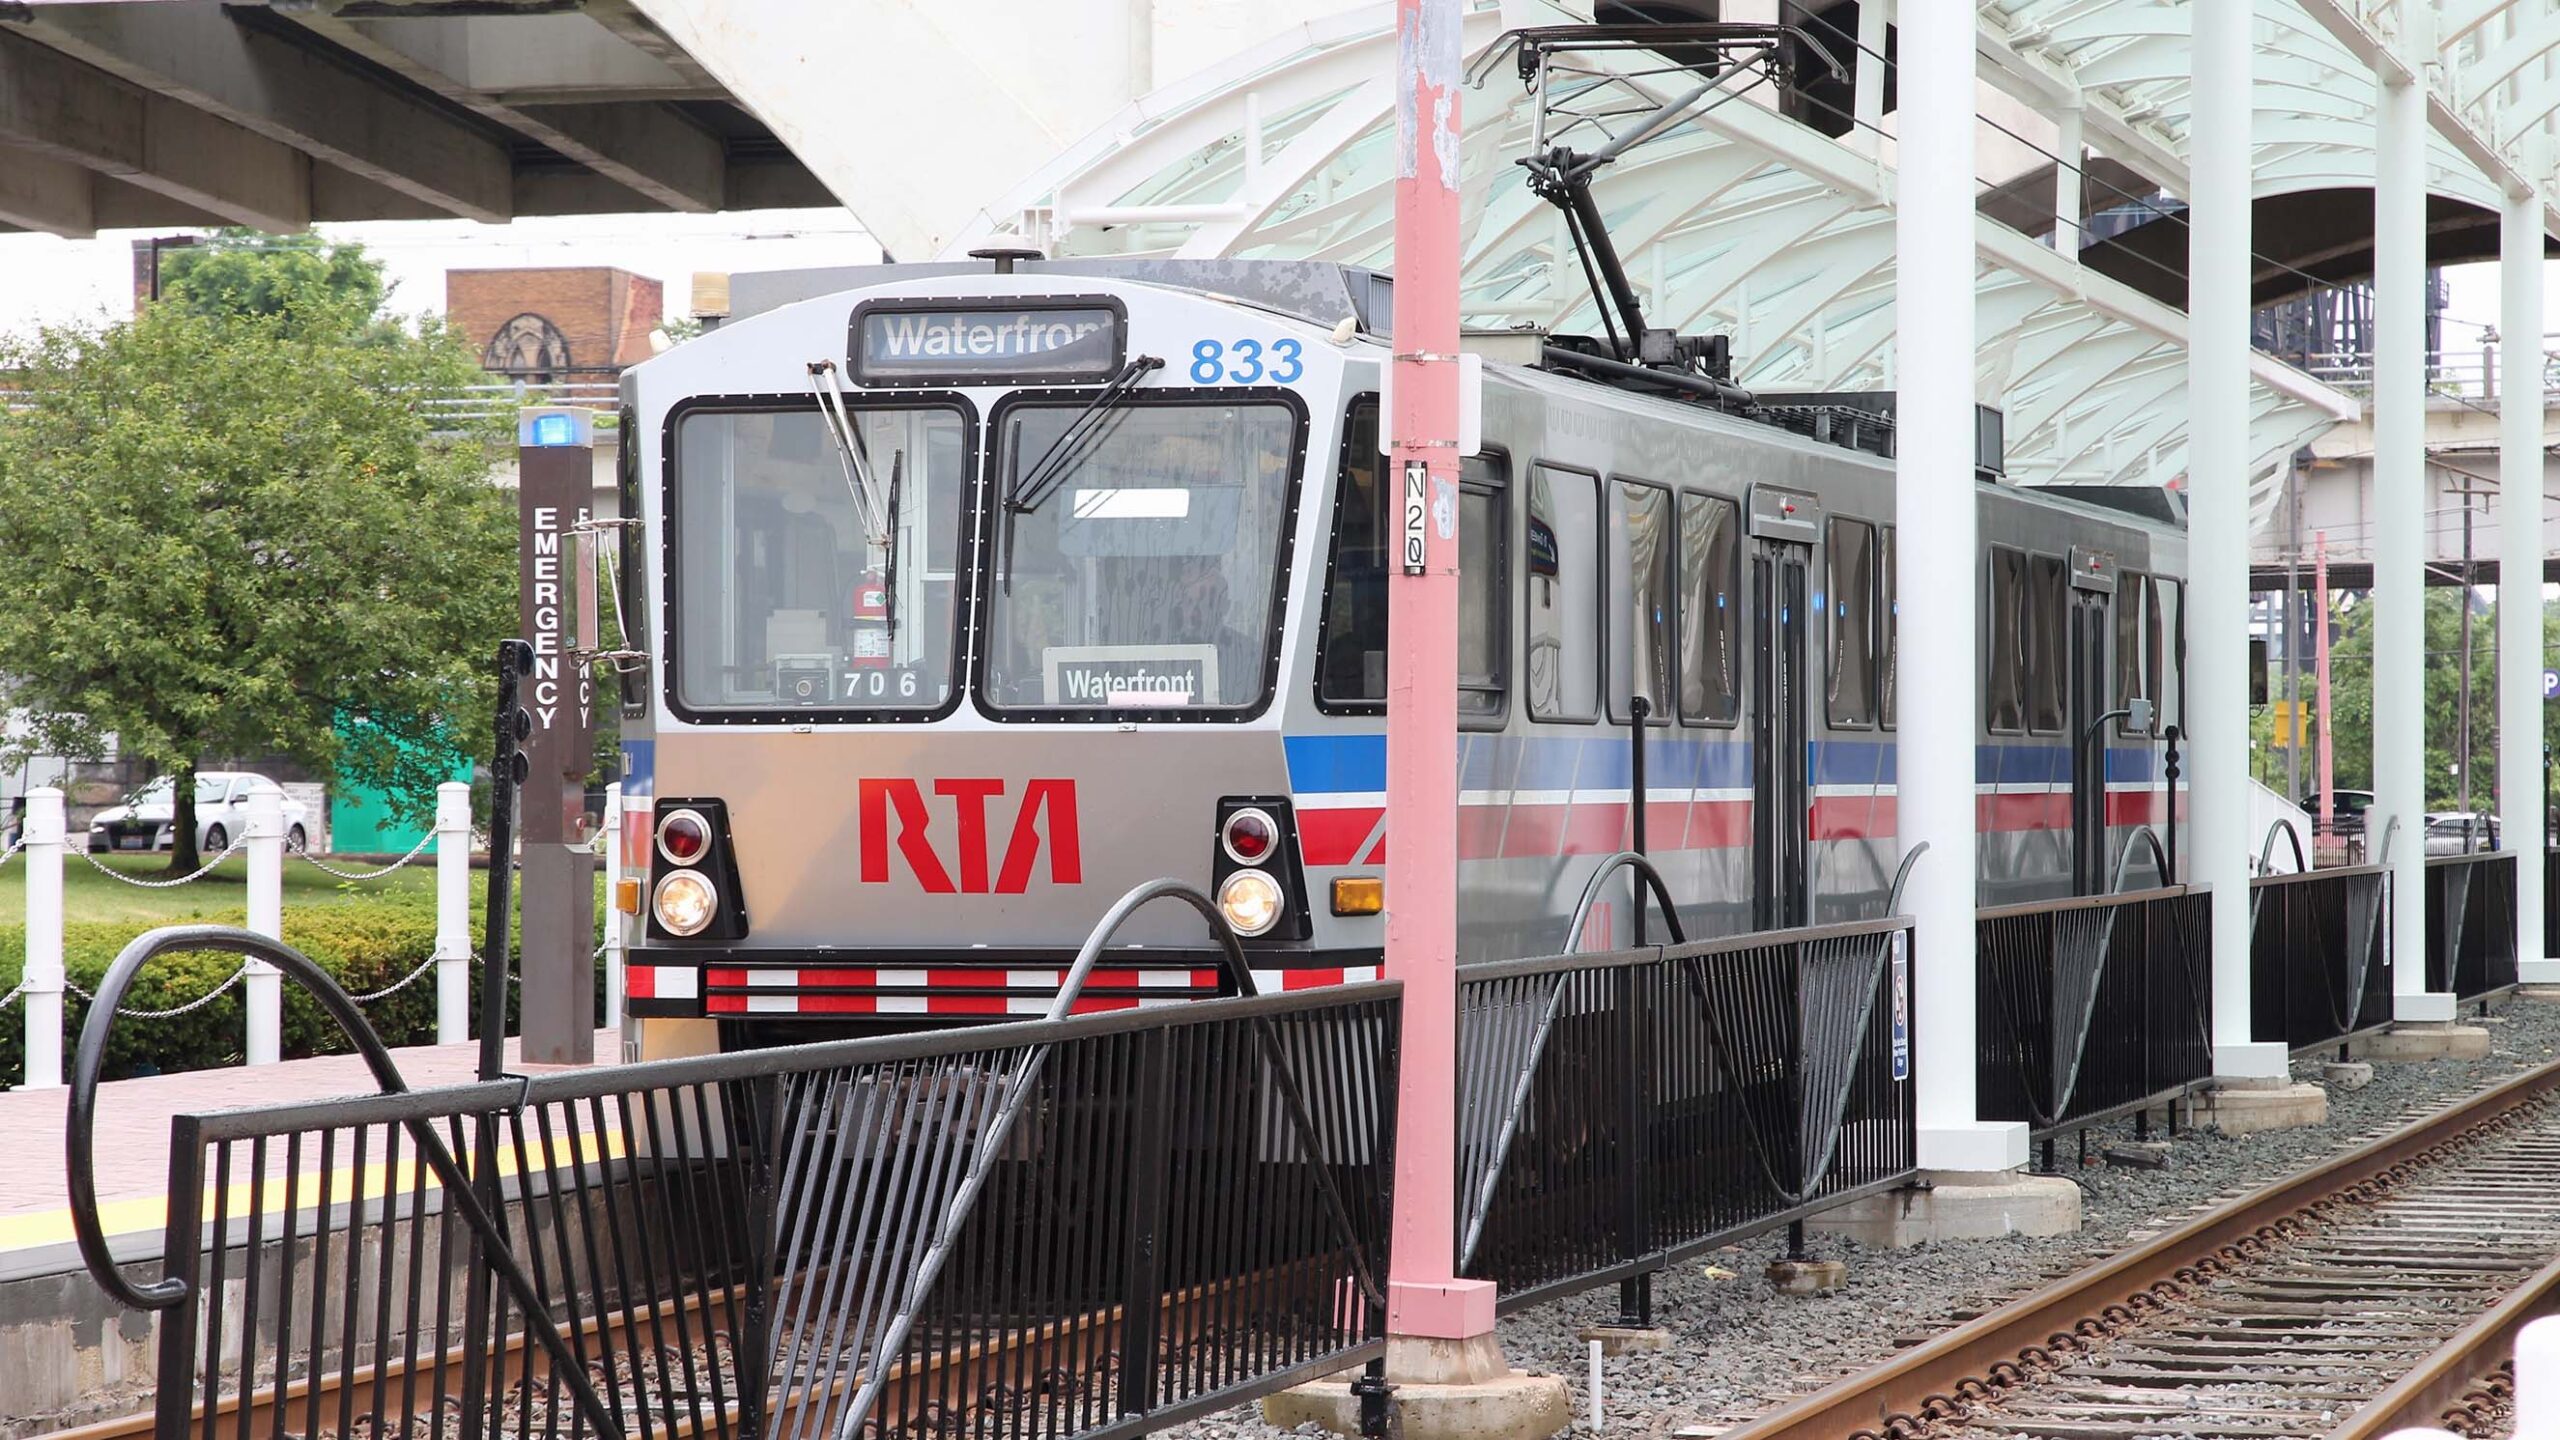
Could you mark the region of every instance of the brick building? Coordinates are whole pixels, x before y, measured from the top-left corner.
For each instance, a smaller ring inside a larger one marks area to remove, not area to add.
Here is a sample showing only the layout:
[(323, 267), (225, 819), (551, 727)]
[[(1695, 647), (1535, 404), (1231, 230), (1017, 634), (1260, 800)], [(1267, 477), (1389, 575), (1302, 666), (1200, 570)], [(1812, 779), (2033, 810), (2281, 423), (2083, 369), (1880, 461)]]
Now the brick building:
[(663, 322), (663, 282), (610, 267), (451, 270), (446, 275), (448, 321), (478, 349), (483, 368), (495, 374), (536, 383), (607, 379), (651, 354), (649, 334)]

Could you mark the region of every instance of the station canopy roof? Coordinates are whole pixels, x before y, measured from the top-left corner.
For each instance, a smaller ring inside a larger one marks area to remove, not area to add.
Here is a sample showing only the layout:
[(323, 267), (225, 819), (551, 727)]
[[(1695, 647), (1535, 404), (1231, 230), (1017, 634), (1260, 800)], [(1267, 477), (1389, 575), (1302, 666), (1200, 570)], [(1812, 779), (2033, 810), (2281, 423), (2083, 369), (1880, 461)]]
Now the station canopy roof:
[[(2191, 145), (2188, 6), (2148, 0), (1983, 0), (1980, 6), (1979, 396), (2006, 411), (2008, 475), (2019, 483), (2165, 485), (2186, 471), (2183, 194)], [(1133, 104), (973, 217), (943, 248), (948, 259), (1001, 237), (1026, 237), (1057, 255), (1321, 258), (1392, 270), (1393, 8), (1383, 5), (1303, 27)], [(1762, 392), (1891, 389), (1895, 356), (1892, 117), (1860, 127), (1844, 84), (1808, 103), (1758, 87), (1638, 144), (1602, 173), (1594, 190), (1652, 324), (1730, 335), (1737, 381)], [(2395, 16), (2420, 0), (2255, 0), (2258, 286), (2262, 300), (2369, 273), (2377, 70), (2399, 69)], [(1500, 46), (1515, 28), (1590, 21), (1589, 9), (1537, 0), (1476, 0), (1463, 32), (1475, 86), (1464, 93), (1465, 313), (1469, 324), (1598, 331), (1599, 317), (1560, 218), (1522, 180), (1535, 108)], [(2428, 177), (2439, 201), (2430, 243), (2439, 260), (2495, 252), (2497, 197), (2525, 180), (2514, 138), (2542, 132), (2560, 95), (2547, 58), (2560, 39), (2560, 0), (2441, 0)], [(2255, 513), (2264, 518), (2286, 456), (2361, 410), (2358, 399), (2262, 354), (2250, 382)], [(2083, 169), (2084, 245), (2054, 246), (2056, 118), (2073, 108), (2093, 156)], [(1623, 60), (1590, 104), (1635, 104), (1670, 93), (1666, 78)], [(1802, 6), (1845, 67), (1856, 53), (1854, 3)]]

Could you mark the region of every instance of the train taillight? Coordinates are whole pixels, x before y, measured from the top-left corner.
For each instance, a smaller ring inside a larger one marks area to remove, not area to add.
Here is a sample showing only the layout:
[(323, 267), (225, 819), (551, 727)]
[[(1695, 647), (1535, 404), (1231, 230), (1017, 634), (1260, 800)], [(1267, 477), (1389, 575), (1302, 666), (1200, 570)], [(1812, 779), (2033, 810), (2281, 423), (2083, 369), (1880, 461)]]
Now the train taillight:
[(1278, 826), (1269, 813), (1258, 807), (1246, 807), (1232, 812), (1226, 818), (1221, 830), (1222, 843), (1228, 856), (1240, 865), (1259, 866), (1268, 860), (1277, 846), (1279, 837)]
[(1212, 893), (1222, 915), (1240, 938), (1251, 940), (1304, 941), (1310, 931), (1303, 879), (1297, 857), (1293, 814), (1289, 801), (1279, 797), (1229, 796), (1218, 801), (1214, 832)]
[(747, 912), (725, 802), (710, 798), (669, 798), (658, 801), (652, 876), (648, 885), (647, 920), (652, 939), (740, 941), (748, 934)]
[(699, 812), (691, 809), (678, 809), (666, 813), (660, 822), (657, 833), (658, 848), (665, 859), (678, 866), (691, 866), (701, 860), (710, 847), (710, 825)]

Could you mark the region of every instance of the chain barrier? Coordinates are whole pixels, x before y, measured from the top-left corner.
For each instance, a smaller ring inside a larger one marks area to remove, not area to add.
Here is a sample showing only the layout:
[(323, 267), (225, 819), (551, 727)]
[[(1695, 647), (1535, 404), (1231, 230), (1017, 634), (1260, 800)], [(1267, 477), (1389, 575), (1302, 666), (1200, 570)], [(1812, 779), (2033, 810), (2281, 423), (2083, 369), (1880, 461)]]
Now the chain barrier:
[(364, 881), (385, 877), (403, 868), (419, 857), (436, 838), (435, 832), (430, 830), (405, 854), (387, 865), (368, 871), (352, 871), (340, 869), (318, 859), (303, 848), (287, 844), (285, 853), (299, 858), (325, 873), (346, 881)]
[[(128, 1018), (153, 1020), (175, 1018), (205, 1007), (238, 984), (249, 973), (249, 964), (244, 960), (230, 975), (211, 991), (195, 1000), (165, 1010), (142, 1010), (118, 1005), (115, 1013)], [(95, 1000), (95, 993), (66, 979), (65, 988), (87, 1000)]]
[(22, 996), (27, 988), (26, 982), (22, 981), (13, 987), (4, 995), (0, 995), (0, 1010), (4, 1010)]
[(370, 1003), (384, 998), (405, 988), (430, 971), (436, 964), (440, 957), (431, 954), (405, 976), (387, 986), (372, 992), (349, 995), (350, 999), (358, 1003)]
[(125, 874), (107, 865), (86, 848), (75, 851), (95, 870), (129, 886), (148, 889), (167, 889), (185, 885), (204, 876), (246, 845), (246, 837), (232, 838), (225, 849), (188, 875), (174, 879), (154, 880), (139, 879)]
[[(8, 861), (26, 847), (27, 842), (22, 833), (20, 838), (7, 844), (5, 848), (0, 848), (0, 866), (4, 866)], [(7, 1003), (5, 999), (0, 999), (0, 1006)]]

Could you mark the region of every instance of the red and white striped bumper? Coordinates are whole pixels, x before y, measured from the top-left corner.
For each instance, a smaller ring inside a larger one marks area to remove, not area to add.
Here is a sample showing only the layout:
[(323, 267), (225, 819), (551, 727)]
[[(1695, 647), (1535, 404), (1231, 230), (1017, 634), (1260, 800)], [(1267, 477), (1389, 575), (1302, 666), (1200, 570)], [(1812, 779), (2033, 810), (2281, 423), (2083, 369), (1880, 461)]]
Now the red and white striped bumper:
[[(1046, 965), (902, 967), (736, 963), (655, 964), (634, 955), (625, 970), (625, 991), (631, 1013), (643, 1017), (805, 1016), (1028, 1017), (1046, 1014), (1064, 980), (1067, 967)], [(1095, 969), (1071, 1011), (1082, 1014), (1175, 1004), (1223, 994), (1223, 971), (1214, 965), (1155, 968), (1107, 967)], [(1298, 967), (1253, 971), (1256, 985), (1265, 994), (1376, 979), (1377, 965), (1348, 967)]]

